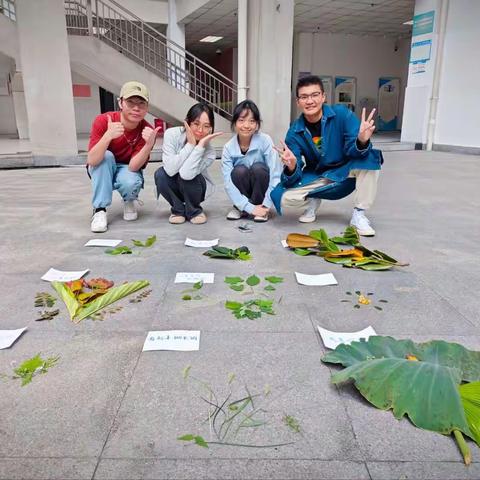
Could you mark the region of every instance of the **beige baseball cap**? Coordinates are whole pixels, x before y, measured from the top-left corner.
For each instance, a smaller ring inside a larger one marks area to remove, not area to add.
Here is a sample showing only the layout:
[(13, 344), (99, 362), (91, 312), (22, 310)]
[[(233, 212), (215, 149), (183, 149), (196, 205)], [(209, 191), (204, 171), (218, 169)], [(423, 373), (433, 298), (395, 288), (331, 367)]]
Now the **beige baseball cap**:
[(141, 97), (148, 102), (149, 100), (149, 93), (147, 87), (141, 83), (136, 81), (129, 81), (124, 84), (121, 89), (120, 94), (120, 98), (128, 99), (129, 98), (135, 96)]

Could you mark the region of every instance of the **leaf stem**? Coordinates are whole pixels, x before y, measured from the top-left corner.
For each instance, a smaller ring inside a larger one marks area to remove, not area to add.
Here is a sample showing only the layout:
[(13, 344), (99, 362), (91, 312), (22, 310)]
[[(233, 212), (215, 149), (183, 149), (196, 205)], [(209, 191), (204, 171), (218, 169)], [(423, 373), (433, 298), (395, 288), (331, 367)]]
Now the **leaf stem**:
[(454, 430), (453, 432), (457, 443), (460, 450), (463, 456), (465, 465), (467, 465), (467, 466), (471, 464), (471, 452), (462, 434), (459, 430)]

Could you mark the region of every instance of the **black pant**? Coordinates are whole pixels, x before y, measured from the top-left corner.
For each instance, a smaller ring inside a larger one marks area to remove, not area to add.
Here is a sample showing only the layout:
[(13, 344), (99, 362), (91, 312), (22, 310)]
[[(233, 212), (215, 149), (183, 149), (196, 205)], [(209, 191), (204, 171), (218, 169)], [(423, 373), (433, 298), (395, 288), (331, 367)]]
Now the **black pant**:
[(236, 166), (231, 173), (232, 181), (242, 194), (246, 196), (253, 205), (262, 205), (266, 191), (269, 185), (269, 179), (270, 175), (268, 166), (263, 163), (256, 162), (249, 168), (243, 165)]
[(191, 180), (183, 180), (179, 174), (170, 177), (161, 166), (155, 173), (154, 177), (157, 190), (157, 196), (161, 194), (171, 206), (171, 210), (172, 214), (186, 217), (188, 220), (202, 213), (202, 208), (199, 204), (204, 201), (206, 192), (206, 179), (200, 174)]

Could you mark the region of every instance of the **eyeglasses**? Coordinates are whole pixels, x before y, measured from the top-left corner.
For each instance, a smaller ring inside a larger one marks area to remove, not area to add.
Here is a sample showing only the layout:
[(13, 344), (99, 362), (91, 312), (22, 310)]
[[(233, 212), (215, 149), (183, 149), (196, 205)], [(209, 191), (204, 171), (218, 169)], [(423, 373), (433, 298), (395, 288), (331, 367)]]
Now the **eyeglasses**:
[(126, 99), (124, 101), (126, 105), (129, 109), (133, 109), (133, 108), (137, 107), (141, 110), (143, 110), (147, 109), (148, 105), (148, 103), (144, 100), (136, 100)]
[(201, 124), (200, 122), (195, 121), (190, 124), (198, 131), (205, 131), (209, 132), (211, 129), (212, 128), (210, 124), (209, 123), (205, 124)]
[(303, 94), (297, 97), (299, 101), (304, 102), (308, 100), (310, 98), (313, 100), (319, 100), (320, 98), (323, 94), (323, 92), (314, 92), (314, 93), (307, 95), (308, 94)]

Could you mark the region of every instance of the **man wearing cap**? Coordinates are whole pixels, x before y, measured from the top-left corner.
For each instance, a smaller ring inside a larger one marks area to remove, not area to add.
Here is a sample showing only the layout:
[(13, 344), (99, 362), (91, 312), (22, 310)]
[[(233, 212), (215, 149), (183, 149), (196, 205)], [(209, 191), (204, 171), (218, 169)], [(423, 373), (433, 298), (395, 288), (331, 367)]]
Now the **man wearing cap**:
[(142, 171), (148, 162), (150, 153), (155, 143), (159, 128), (153, 129), (151, 125), (143, 119), (148, 111), (149, 94), (145, 85), (131, 80), (123, 85), (118, 102), (120, 111), (108, 112), (98, 115), (93, 122), (88, 149), (87, 166), (89, 174), (92, 180), (93, 196), (93, 214), (91, 225), (91, 232), (105, 232), (108, 226), (106, 208), (111, 205), (113, 190), (117, 190), (124, 201), (124, 209), (123, 218), (127, 221), (136, 220), (138, 215), (135, 202), (144, 183)]

